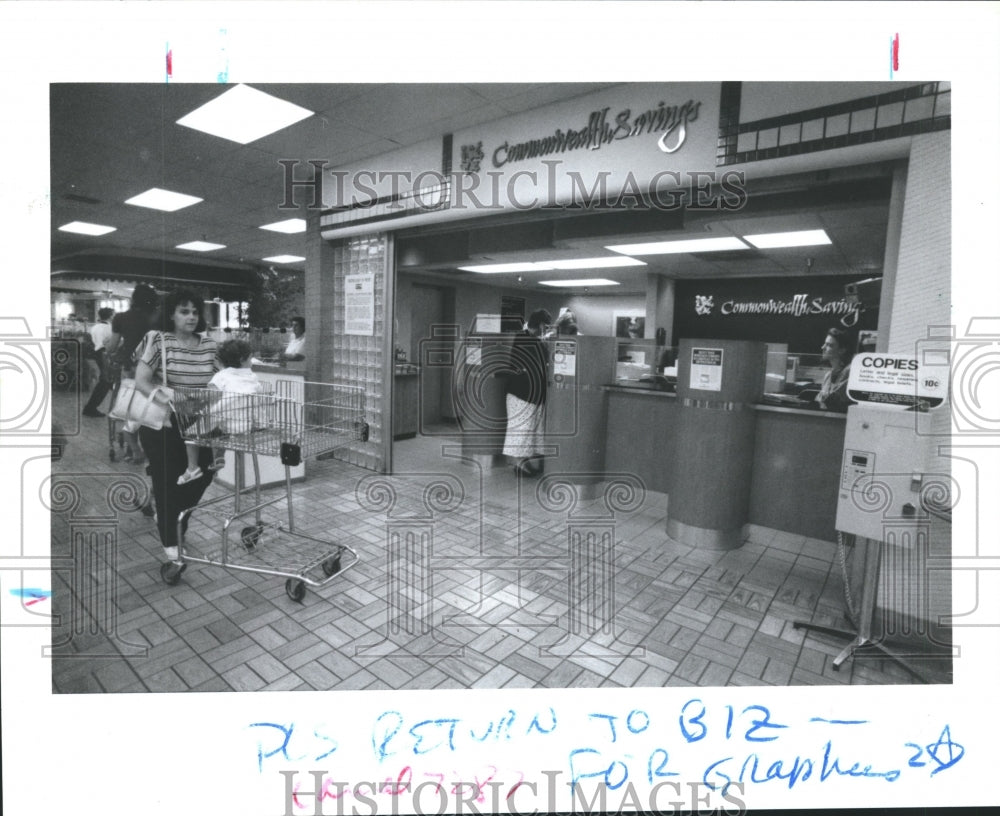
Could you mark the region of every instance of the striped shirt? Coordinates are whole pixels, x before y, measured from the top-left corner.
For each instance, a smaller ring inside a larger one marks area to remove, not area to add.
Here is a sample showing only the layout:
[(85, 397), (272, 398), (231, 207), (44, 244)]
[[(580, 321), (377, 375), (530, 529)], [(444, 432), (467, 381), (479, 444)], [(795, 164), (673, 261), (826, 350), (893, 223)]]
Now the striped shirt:
[(163, 381), (161, 370), (161, 350), (165, 344), (167, 359), (167, 385), (171, 387), (179, 386), (184, 387), (203, 388), (207, 386), (214, 375), (221, 367), (216, 355), (217, 345), (214, 339), (201, 335), (197, 346), (191, 348), (181, 345), (176, 336), (170, 332), (150, 331), (145, 335), (139, 356), (140, 360), (148, 365), (153, 372), (153, 382), (160, 385)]

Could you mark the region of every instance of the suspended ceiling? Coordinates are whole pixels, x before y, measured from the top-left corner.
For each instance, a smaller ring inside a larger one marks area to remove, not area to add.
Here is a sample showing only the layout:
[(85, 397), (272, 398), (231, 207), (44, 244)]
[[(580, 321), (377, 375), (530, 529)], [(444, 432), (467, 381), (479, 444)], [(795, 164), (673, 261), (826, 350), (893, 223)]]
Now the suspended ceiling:
[[(299, 123), (244, 146), (175, 124), (176, 120), (223, 92), (219, 85), (153, 84), (60, 84), (51, 86), (52, 267), (55, 280), (71, 270), (95, 278), (160, 277), (164, 283), (203, 279), (242, 288), (273, 254), (305, 255), (305, 235), (268, 232), (259, 226), (305, 213), (279, 209), (284, 196), (282, 159), (323, 159), (334, 168), (478, 124), (596, 91), (608, 84), (379, 85), (257, 85), (264, 91), (317, 112)], [(628, 289), (643, 289), (648, 272), (676, 277), (712, 276), (880, 273), (885, 246), (890, 169), (881, 167), (862, 173), (862, 179), (797, 178), (789, 191), (762, 190), (738, 213), (685, 214), (679, 219), (665, 212), (660, 226), (638, 216), (633, 223), (596, 218), (572, 229), (555, 223), (550, 241), (495, 238), (487, 251), (475, 251), (483, 242), (470, 241), (465, 252), (445, 251), (430, 263), (419, 259), (405, 268), (462, 279), (472, 274), (457, 272), (457, 265), (606, 255), (609, 243), (823, 228), (833, 241), (827, 246), (718, 254), (646, 256), (647, 266), (613, 271)], [(200, 204), (170, 213), (125, 205), (123, 201), (154, 186), (204, 198)], [(96, 238), (59, 231), (56, 227), (73, 220), (116, 226), (116, 231)], [(178, 250), (175, 246), (195, 239), (224, 244), (226, 248), (205, 254)], [(534, 285), (515, 276), (489, 276), (491, 284)], [(582, 277), (578, 270), (545, 277)], [(482, 231), (484, 223), (465, 231), (469, 236)]]

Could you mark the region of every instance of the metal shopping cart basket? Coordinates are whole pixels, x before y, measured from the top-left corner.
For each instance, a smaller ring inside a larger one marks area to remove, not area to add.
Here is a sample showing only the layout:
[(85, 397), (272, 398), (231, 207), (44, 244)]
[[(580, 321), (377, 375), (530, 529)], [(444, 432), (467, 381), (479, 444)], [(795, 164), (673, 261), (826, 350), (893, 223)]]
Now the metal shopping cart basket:
[[(185, 561), (287, 578), (285, 588), (291, 599), (301, 602), (307, 586), (322, 587), (358, 562), (358, 553), (348, 545), (296, 531), (293, 509), (291, 469), (306, 459), (328, 454), (356, 440), (367, 441), (369, 429), (364, 416), (364, 388), (280, 379), (270, 394), (237, 394), (208, 389), (175, 389), (175, 407), (185, 441), (234, 451), (233, 491), (184, 511), (179, 518), (180, 530), (186, 530), (189, 518), (194, 512), (214, 514), (221, 520), (221, 539), (202, 546), (181, 542), (180, 553), (182, 564), (166, 563), (161, 568), (161, 576), (168, 585), (177, 584)], [(278, 457), (284, 466), (285, 488), (278, 496), (262, 497), (259, 456)], [(261, 511), (284, 503), (287, 517), (279, 522), (265, 521)], [(248, 453), (252, 464), (253, 485), (245, 484), (245, 464)]]

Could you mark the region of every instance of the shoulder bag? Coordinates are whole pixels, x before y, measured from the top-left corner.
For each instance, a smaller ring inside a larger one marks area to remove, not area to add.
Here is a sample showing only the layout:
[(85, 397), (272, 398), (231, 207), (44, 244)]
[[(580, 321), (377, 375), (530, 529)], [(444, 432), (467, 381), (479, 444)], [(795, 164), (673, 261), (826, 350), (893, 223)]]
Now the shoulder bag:
[(161, 331), (158, 335), (161, 344), (162, 362), (161, 368), (163, 385), (155, 387), (149, 395), (145, 395), (137, 388), (135, 378), (121, 378), (109, 415), (114, 419), (160, 431), (167, 424), (171, 409), (170, 404), (173, 396), (172, 391), (167, 385), (167, 349), (165, 340)]

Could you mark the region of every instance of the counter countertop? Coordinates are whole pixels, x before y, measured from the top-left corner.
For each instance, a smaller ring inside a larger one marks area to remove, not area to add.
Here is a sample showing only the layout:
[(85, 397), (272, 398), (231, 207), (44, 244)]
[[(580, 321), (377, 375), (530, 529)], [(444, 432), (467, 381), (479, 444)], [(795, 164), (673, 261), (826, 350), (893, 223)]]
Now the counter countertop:
[(283, 366), (276, 362), (268, 362), (266, 363), (253, 363), (252, 368), (253, 372), (276, 374), (289, 377), (301, 377), (305, 375), (304, 367)]
[[(616, 393), (663, 397), (677, 399), (677, 393), (661, 389), (651, 384), (640, 383), (620, 384), (601, 385), (601, 390)], [(752, 407), (757, 411), (823, 417), (842, 420), (846, 420), (846, 413), (818, 410), (818, 409), (756, 403)]]
[(753, 406), (756, 411), (768, 412), (823, 417), (833, 419), (846, 420), (846, 413), (807, 408), (797, 408), (793, 407), (758, 403)]
[(617, 383), (600, 386), (601, 390), (605, 390), (611, 392), (637, 394), (658, 396), (672, 398), (676, 399), (677, 396), (674, 390), (668, 390), (651, 384), (641, 383), (631, 383), (629, 384)]

